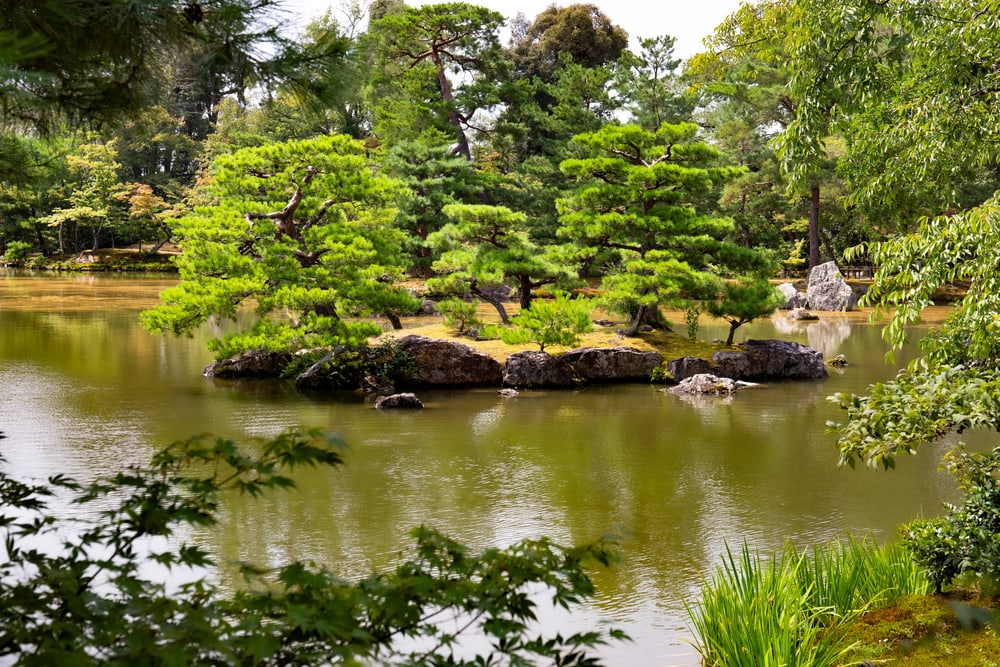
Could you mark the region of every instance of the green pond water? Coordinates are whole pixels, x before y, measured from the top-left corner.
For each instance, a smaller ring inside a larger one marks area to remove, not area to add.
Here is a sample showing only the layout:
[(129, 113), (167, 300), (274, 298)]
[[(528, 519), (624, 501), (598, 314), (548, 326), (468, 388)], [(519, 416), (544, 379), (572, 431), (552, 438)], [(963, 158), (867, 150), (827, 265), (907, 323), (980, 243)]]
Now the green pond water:
[[(955, 493), (950, 479), (936, 468), (946, 444), (938, 444), (900, 462), (895, 472), (839, 469), (833, 437), (825, 432), (825, 422), (839, 417), (824, 397), (839, 391), (857, 391), (896, 372), (884, 363), (880, 329), (861, 314), (826, 314), (821, 321), (790, 326), (779, 317), (740, 329), (737, 339), (779, 337), (813, 345), (828, 358), (843, 353), (852, 364), (819, 382), (780, 383), (741, 392), (731, 399), (677, 397), (640, 384), (557, 391), (526, 391), (509, 400), (493, 390), (419, 391), (427, 410), (383, 413), (350, 396), (303, 395), (282, 384), (265, 381), (213, 381), (200, 375), (210, 358), (204, 343), (214, 330), (207, 325), (190, 339), (161, 338), (142, 331), (136, 319), (174, 279), (85, 275), (35, 276), (0, 272), (0, 429), (9, 469), (22, 477), (40, 478), (58, 471), (85, 478), (148, 460), (156, 448), (202, 431), (234, 437), (274, 435), (292, 426), (318, 426), (338, 432), (350, 445), (346, 466), (334, 471), (303, 471), (300, 491), (255, 501), (236, 498), (227, 503), (220, 529), (199, 536), (227, 563), (243, 559), (270, 566), (296, 557), (327, 564), (347, 578), (392, 565), (409, 543), (408, 530), (425, 522), (477, 548), (543, 535), (565, 542), (587, 541), (609, 531), (625, 534), (623, 563), (611, 572), (597, 572), (598, 598), (570, 615), (545, 612), (542, 623), (577, 628), (611, 622), (635, 640), (604, 650), (608, 663), (632, 667), (698, 664), (683, 610), (730, 543), (771, 551), (790, 539), (804, 546), (850, 533), (894, 540), (897, 525), (918, 515), (932, 515)], [(704, 323), (699, 336), (708, 339), (724, 337), (725, 327)], [(235, 580), (234, 569), (224, 564), (217, 575), (224, 584)]]

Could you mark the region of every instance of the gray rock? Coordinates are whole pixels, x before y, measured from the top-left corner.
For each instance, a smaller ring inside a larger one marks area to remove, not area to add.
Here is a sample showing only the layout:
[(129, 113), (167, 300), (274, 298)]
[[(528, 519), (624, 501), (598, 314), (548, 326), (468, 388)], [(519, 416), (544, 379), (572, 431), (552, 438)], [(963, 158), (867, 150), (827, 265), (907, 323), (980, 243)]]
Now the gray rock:
[(685, 379), (675, 386), (668, 388), (666, 392), (681, 394), (691, 394), (728, 396), (736, 391), (738, 385), (736, 381), (730, 378), (717, 376), (712, 374), (700, 373)]
[(430, 299), (424, 299), (421, 303), (420, 307), (417, 312), (418, 315), (437, 315), (438, 311), (436, 307), (438, 303)]
[(380, 396), (375, 400), (374, 407), (379, 410), (390, 409), (421, 409), (425, 406), (416, 395), (412, 393), (400, 393), (387, 396)]
[(588, 381), (604, 382), (649, 381), (653, 372), (662, 361), (662, 356), (654, 351), (642, 351), (629, 347), (615, 347), (613, 348), (578, 348), (562, 354), (559, 358), (570, 365), (581, 376)]
[(781, 309), (790, 310), (798, 308), (805, 308), (808, 302), (807, 297), (804, 293), (797, 290), (792, 283), (783, 283), (778, 285), (776, 289), (784, 296), (786, 300), (785, 304), (780, 307)]
[(585, 380), (567, 362), (548, 353), (540, 351), (525, 351), (510, 355), (503, 367), (502, 380), (503, 384), (508, 387), (571, 387), (583, 384)]
[(504, 398), (512, 398), (516, 397), (520, 394), (516, 389), (510, 388), (503, 388), (498, 390), (498, 395)]
[(719, 369), (706, 360), (698, 357), (687, 356), (667, 362), (667, 370), (674, 379), (679, 382), (699, 374), (709, 374)]
[(292, 356), (285, 352), (274, 352), (262, 350), (252, 350), (243, 354), (212, 363), (203, 370), (203, 375), (207, 377), (226, 378), (251, 377), (278, 377), (286, 366), (291, 361)]
[(804, 308), (797, 307), (790, 310), (786, 316), (786, 319), (793, 321), (797, 321), (818, 320), (820, 317)]
[(809, 275), (806, 294), (809, 308), (822, 311), (844, 311), (851, 310), (857, 305), (858, 297), (850, 286), (846, 282), (834, 261), (814, 266)]
[(400, 339), (397, 343), (397, 352), (409, 357), (408, 369), (397, 380), (397, 385), (406, 386), (500, 386), (502, 377), (502, 366), (497, 360), (464, 344), (414, 335), (410, 335)]
[(713, 360), (718, 367), (717, 374), (737, 380), (785, 380), (822, 379), (829, 376), (820, 351), (796, 342), (779, 340), (750, 340), (745, 342), (743, 351), (738, 352), (720, 351), (713, 354)]

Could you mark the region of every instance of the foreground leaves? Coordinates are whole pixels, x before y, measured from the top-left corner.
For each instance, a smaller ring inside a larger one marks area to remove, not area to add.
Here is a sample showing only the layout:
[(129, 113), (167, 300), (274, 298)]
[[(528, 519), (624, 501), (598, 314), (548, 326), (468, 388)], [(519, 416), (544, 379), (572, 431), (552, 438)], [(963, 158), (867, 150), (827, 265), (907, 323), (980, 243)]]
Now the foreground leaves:
[[(204, 436), (178, 442), (159, 453), (148, 467), (131, 469), (85, 486), (60, 476), (40, 485), (25, 484), (0, 471), (0, 526), (5, 554), (0, 570), (0, 655), (15, 665), (253, 665), (388, 664), (473, 665), (532, 664), (579, 665), (599, 664), (589, 650), (623, 634), (616, 631), (547, 636), (534, 626), (536, 606), (545, 600), (567, 609), (593, 594), (593, 585), (584, 568), (593, 561), (609, 566), (617, 557), (616, 543), (609, 539), (578, 547), (562, 547), (542, 538), (478, 554), (426, 526), (414, 530), (415, 556), (395, 568), (354, 583), (341, 580), (327, 568), (297, 561), (273, 571), (244, 565), (247, 587), (233, 594), (223, 592), (203, 576), (214, 563), (210, 552), (184, 541), (188, 527), (214, 525), (220, 494), (227, 491), (254, 495), (295, 486), (289, 473), (299, 466), (339, 466), (343, 443), (318, 431), (288, 433), (246, 449), (229, 440)], [(75, 499), (74, 520), (57, 516), (47, 503), (68, 493)], [(189, 574), (187, 584), (165, 583), (163, 574), (150, 574), (152, 562)], [(471, 647), (460, 642), (470, 632), (480, 637)]]

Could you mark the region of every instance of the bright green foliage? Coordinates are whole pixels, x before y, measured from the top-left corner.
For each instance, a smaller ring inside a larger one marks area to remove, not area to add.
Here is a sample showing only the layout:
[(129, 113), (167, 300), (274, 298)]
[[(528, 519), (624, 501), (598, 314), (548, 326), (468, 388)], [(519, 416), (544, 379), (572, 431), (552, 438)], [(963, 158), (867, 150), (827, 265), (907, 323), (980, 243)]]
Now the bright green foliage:
[(442, 211), (454, 221), (428, 237), (428, 243), (442, 254), (432, 267), (447, 276), (428, 281), (428, 288), (442, 290), (445, 286), (460, 293), (472, 293), (496, 306), (502, 321), (507, 324), (506, 314), (498, 301), (482, 290), (482, 286), (500, 285), (512, 283), (518, 287), (521, 307), (530, 308), (534, 288), (554, 283), (570, 285), (576, 280), (571, 265), (556, 261), (555, 253), (559, 249), (543, 249), (536, 245), (530, 237), (526, 215), (499, 206), (451, 204)]
[(596, 132), (576, 136), (575, 142), (592, 150), (593, 157), (564, 160), (561, 169), (581, 182), (578, 191), (558, 202), (562, 225), (559, 232), (579, 245), (583, 253), (592, 255), (601, 249), (620, 252), (622, 259), (620, 270), (604, 278), (605, 304), (632, 317), (628, 332), (632, 336), (641, 324), (654, 323), (661, 302), (714, 293), (715, 275), (709, 271), (762, 270), (768, 265), (758, 254), (722, 240), (733, 228), (730, 220), (703, 213), (695, 208), (694, 201), (742, 171), (739, 167), (712, 167), (719, 153), (696, 138), (697, 126), (690, 124), (663, 124), (654, 134), (635, 125), (609, 125)]
[(522, 310), (512, 318), (514, 328), (505, 328), (501, 330), (501, 338), (505, 344), (516, 345), (528, 343), (537, 344), (542, 352), (549, 345), (576, 346), (579, 341), (579, 334), (592, 331), (591, 313), (593, 309), (592, 300), (583, 298), (574, 299), (564, 292), (556, 292), (552, 300), (534, 300), (530, 308)]
[(700, 326), (699, 317), (702, 311), (702, 304), (695, 302), (688, 302), (684, 307), (685, 322), (688, 336), (691, 340), (696, 340)]
[[(252, 496), (295, 487), (291, 472), (299, 466), (340, 466), (342, 443), (320, 432), (292, 433), (244, 448), (229, 440), (201, 437), (175, 443), (155, 456), (152, 462), (84, 485), (58, 475), (41, 486), (21, 483), (0, 470), (0, 529), (4, 537), (5, 557), (0, 564), (0, 658), (11, 665), (327, 665), (331, 664), (440, 665), (530, 664), (545, 658), (555, 664), (598, 664), (590, 649), (624, 634), (614, 630), (547, 636), (533, 631), (536, 605), (546, 601), (567, 609), (594, 594), (586, 569), (593, 562), (608, 565), (617, 558), (616, 545), (608, 539), (577, 547), (561, 547), (544, 538), (477, 553), (429, 528), (414, 529), (414, 556), (388, 571), (354, 582), (343, 581), (329, 568), (296, 561), (272, 570), (243, 565), (246, 587), (236, 592), (223, 591), (207, 577), (168, 587), (161, 568), (193, 568), (197, 574), (214, 565), (213, 555), (185, 538), (191, 528), (215, 526), (223, 496), (235, 492)], [(78, 509), (65, 518), (47, 505), (55, 494), (72, 496)], [(478, 655), (461, 644), (462, 633), (481, 631)]]
[(616, 68), (615, 89), (626, 101), (625, 107), (631, 114), (634, 122), (647, 130), (654, 131), (666, 122), (677, 123), (689, 120), (697, 102), (697, 96), (689, 91), (685, 91), (677, 72), (682, 60), (673, 56), (675, 38), (665, 35), (660, 37), (640, 39), (640, 53), (624, 52)]
[(394, 224), (407, 234), (406, 248), (411, 256), (411, 271), (418, 273), (428, 272), (435, 256), (427, 242), (428, 237), (449, 221), (443, 210), (448, 204), (475, 202), (481, 191), (473, 164), (463, 157), (453, 154), (443, 135), (435, 133), (431, 137), (437, 142), (430, 142), (425, 139), (400, 142), (388, 150), (383, 165), (387, 174), (403, 181), (410, 191), (407, 197), (400, 199), (398, 213)]
[(436, 307), (443, 316), (444, 324), (460, 333), (465, 332), (468, 327), (475, 326), (482, 323), (478, 317), (476, 304), (457, 297), (453, 297), (440, 301)]
[(69, 223), (76, 229), (80, 227), (89, 228), (92, 236), (92, 250), (98, 250), (102, 230), (125, 219), (126, 214), (124, 208), (116, 205), (119, 196), (127, 189), (120, 181), (118, 175), (117, 149), (114, 143), (87, 142), (81, 145), (78, 153), (67, 155), (68, 167), (75, 180), (69, 187), (66, 202), (68, 206), (58, 208), (39, 221), (59, 229), (60, 251), (64, 251), (63, 231)]
[(394, 199), (402, 194), (399, 183), (373, 172), (366, 162), (362, 145), (342, 135), (244, 149), (215, 159), (206, 194), (217, 202), (177, 221), (175, 229), (184, 253), (177, 260), (183, 283), (162, 293), (160, 306), (143, 314), (143, 325), (156, 332), (187, 333), (212, 316), (234, 319), (242, 304), (256, 303), (253, 326), (211, 343), (220, 358), (253, 349), (290, 350), (362, 342), (380, 329), (372, 323), (350, 322), (345, 317), (378, 313), (393, 318), (416, 309), (415, 299), (393, 283), (402, 274), (399, 232), (391, 227)]
[(899, 545), (880, 547), (872, 542), (850, 539), (803, 552), (788, 544), (784, 552), (766, 561), (744, 544), (738, 561), (728, 549), (722, 564), (704, 590), (698, 605), (689, 609), (703, 663), (710, 667), (767, 667), (774, 665), (817, 667), (840, 664), (850, 648), (842, 639), (845, 624), (870, 607), (889, 603), (906, 595), (927, 594), (930, 585)]
[(732, 345), (736, 331), (743, 325), (761, 317), (768, 316), (786, 300), (769, 281), (760, 279), (743, 279), (737, 282), (724, 284), (722, 296), (718, 301), (708, 301), (705, 307), (706, 311), (713, 316), (724, 320), (730, 324), (726, 345)]
[(946, 504), (947, 514), (938, 518), (916, 520), (903, 527), (904, 544), (915, 560), (923, 567), (939, 592), (957, 577), (971, 575), (979, 579), (984, 588), (991, 590), (1000, 582), (1000, 474), (1000, 449), (996, 448), (991, 452), (971, 453), (960, 447), (953, 450), (946, 456), (946, 467), (957, 480), (964, 496), (960, 504)]

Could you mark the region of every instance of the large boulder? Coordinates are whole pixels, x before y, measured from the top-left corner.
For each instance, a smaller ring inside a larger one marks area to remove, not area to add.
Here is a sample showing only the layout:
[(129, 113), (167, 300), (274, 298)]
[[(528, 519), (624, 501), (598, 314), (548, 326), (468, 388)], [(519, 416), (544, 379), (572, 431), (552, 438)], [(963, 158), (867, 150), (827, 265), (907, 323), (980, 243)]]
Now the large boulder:
[(778, 285), (776, 289), (785, 297), (785, 303), (779, 308), (787, 310), (791, 310), (799, 308), (805, 308), (808, 302), (807, 295), (797, 290), (792, 283), (783, 283)]
[(584, 379), (564, 360), (542, 351), (525, 351), (510, 355), (503, 367), (502, 384), (508, 387), (572, 387), (585, 383)]
[(497, 360), (466, 345), (456, 342), (412, 335), (400, 339), (396, 345), (397, 353), (407, 357), (409, 362), (402, 365), (406, 368), (397, 379), (397, 384), (403, 386), (499, 386), (502, 378), (501, 365)]
[(718, 369), (705, 359), (697, 357), (688, 356), (675, 359), (667, 362), (666, 368), (670, 375), (675, 381), (679, 382), (700, 374), (708, 374), (712, 373)]
[(203, 375), (207, 377), (223, 378), (266, 377), (278, 377), (293, 357), (288, 352), (278, 352), (262, 350), (252, 350), (245, 353), (223, 360), (216, 361), (206, 367), (203, 371)]
[(716, 374), (738, 380), (783, 380), (820, 379), (828, 377), (822, 354), (819, 351), (796, 342), (779, 340), (756, 340), (752, 339), (745, 342), (743, 352), (720, 351), (715, 353), (712, 358), (718, 368)]
[(562, 354), (559, 358), (570, 365), (585, 380), (593, 382), (616, 382), (649, 381), (653, 372), (663, 360), (662, 356), (654, 351), (642, 351), (629, 347), (615, 347), (613, 348), (578, 348)]
[(421, 409), (425, 407), (416, 395), (412, 393), (399, 393), (386, 396), (380, 396), (375, 400), (374, 407), (379, 410), (392, 409)]
[(838, 268), (835, 262), (831, 261), (813, 267), (809, 274), (806, 294), (809, 308), (813, 310), (828, 311), (843, 311), (852, 310), (857, 304), (858, 298), (853, 289), (847, 283)]

